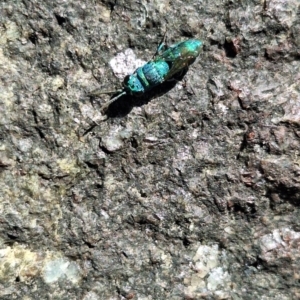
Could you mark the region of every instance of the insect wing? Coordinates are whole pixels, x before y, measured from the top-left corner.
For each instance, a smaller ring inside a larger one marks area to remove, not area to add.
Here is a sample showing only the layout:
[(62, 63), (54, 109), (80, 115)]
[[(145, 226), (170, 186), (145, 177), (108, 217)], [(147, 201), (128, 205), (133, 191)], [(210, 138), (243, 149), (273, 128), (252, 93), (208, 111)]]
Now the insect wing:
[(162, 60), (166, 61), (170, 65), (170, 69), (168, 73), (163, 80), (167, 80), (171, 78), (176, 74), (185, 69), (193, 63), (199, 54), (200, 49), (202, 45), (202, 42), (195, 40), (186, 40), (188, 41), (178, 43), (172, 46), (165, 51), (161, 54), (153, 58), (155, 62)]

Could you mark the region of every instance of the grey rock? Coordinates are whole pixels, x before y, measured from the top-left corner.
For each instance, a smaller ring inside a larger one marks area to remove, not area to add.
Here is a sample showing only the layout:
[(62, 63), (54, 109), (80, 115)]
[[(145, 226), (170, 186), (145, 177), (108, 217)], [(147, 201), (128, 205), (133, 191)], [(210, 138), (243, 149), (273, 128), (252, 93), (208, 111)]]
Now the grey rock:
[[(0, 5), (0, 289), (0, 299), (230, 299), (298, 299), (300, 295), (299, 275), (300, 133), (300, 103), (299, 0), (241, 1), (110, 1), (15, 1), (3, 0)], [(204, 40), (203, 52), (180, 81), (167, 82), (142, 98), (122, 97), (109, 107), (106, 116), (99, 109), (110, 97), (100, 92), (120, 89), (125, 72), (152, 58), (158, 44), (166, 31), (168, 45), (193, 37)], [(95, 89), (101, 93), (88, 97)]]

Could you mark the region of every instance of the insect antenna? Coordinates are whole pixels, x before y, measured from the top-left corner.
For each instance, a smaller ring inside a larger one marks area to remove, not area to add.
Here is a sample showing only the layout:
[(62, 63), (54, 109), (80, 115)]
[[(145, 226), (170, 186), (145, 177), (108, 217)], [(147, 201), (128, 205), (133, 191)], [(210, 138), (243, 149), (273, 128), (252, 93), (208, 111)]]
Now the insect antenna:
[(126, 91), (121, 90), (119, 95), (118, 95), (107, 102), (103, 105), (100, 109), (101, 112), (105, 112), (110, 104), (112, 103), (121, 97), (126, 94)]
[(122, 93), (123, 91), (123, 89), (116, 90), (104, 91), (99, 90), (101, 89), (97, 89), (93, 91), (92, 91), (89, 93), (88, 94), (89, 97), (96, 97), (103, 94), (109, 94)]
[(105, 112), (110, 104), (121, 97), (126, 94), (126, 91), (122, 90), (124, 89), (119, 90), (103, 91), (99, 90), (101, 89), (96, 89), (88, 94), (89, 97), (97, 97), (103, 94), (111, 94), (120, 93), (115, 97), (113, 98), (103, 105), (100, 109), (101, 112)]

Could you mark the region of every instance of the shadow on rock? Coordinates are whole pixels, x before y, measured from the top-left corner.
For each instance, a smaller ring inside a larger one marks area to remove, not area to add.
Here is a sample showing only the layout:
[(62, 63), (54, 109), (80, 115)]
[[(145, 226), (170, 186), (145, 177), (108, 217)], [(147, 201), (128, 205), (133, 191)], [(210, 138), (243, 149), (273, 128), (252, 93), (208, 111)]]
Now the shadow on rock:
[[(187, 68), (171, 80), (165, 82), (155, 87), (141, 96), (125, 95), (121, 97), (109, 105), (105, 113), (108, 118), (120, 118), (124, 117), (130, 113), (133, 108), (145, 105), (153, 99), (157, 98), (165, 94), (175, 87), (178, 81), (182, 80), (187, 71)], [(118, 94), (114, 94), (112, 98), (116, 96)], [(92, 100), (95, 97), (91, 97)]]

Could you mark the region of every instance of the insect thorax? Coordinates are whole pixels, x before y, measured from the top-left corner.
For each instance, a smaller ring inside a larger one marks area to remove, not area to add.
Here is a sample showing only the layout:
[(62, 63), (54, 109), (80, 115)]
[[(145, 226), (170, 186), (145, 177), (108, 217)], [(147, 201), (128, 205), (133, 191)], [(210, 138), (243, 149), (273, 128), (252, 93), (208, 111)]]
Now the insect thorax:
[(131, 75), (125, 77), (124, 82), (124, 87), (129, 94), (136, 95), (143, 93), (149, 90), (157, 85), (162, 83), (165, 77), (168, 73), (170, 68), (168, 62), (161, 60), (159, 61), (149, 61), (143, 66), (139, 68)]

